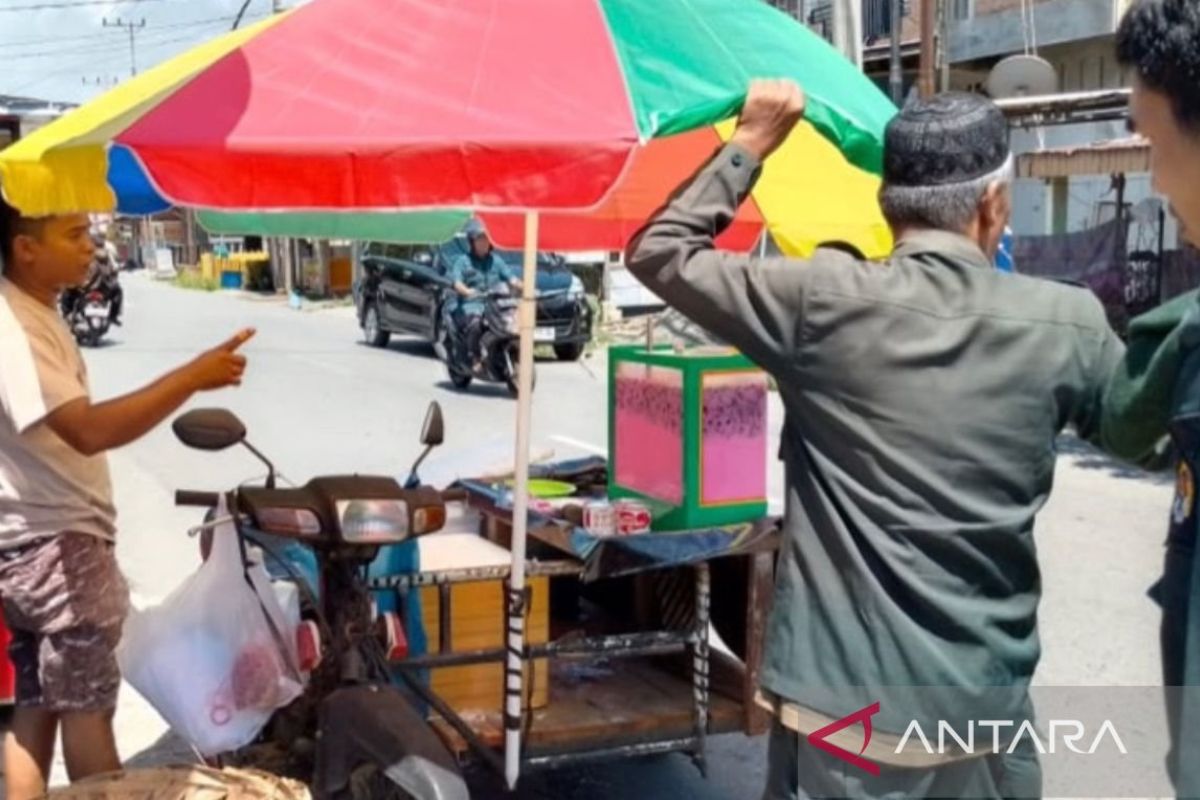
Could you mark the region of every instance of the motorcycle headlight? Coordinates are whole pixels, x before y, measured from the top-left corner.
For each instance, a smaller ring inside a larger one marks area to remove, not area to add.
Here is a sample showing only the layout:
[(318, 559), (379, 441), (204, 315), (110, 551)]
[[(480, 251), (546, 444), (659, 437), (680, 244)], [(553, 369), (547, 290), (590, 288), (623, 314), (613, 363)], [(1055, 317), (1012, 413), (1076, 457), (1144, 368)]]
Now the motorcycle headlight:
[(342, 537), (345, 542), (352, 544), (385, 544), (402, 542), (409, 538), (409, 508), (403, 500), (352, 500), (338, 502), (337, 507)]

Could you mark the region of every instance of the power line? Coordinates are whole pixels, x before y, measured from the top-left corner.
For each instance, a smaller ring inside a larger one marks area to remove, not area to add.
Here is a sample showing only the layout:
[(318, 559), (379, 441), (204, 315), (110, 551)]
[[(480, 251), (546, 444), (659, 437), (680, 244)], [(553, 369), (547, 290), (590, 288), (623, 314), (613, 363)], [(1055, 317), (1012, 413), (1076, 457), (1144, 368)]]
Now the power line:
[[(127, 46), (125, 42), (110, 41), (103, 43), (88, 44), (84, 46), (8, 54), (4, 56), (5, 62), (19, 62), (25, 60), (34, 60), (44, 58), (54, 58), (73, 57), (79, 55), (110, 53), (119, 50), (124, 50)], [(178, 32), (164, 29), (149, 29), (138, 42), (148, 46), (170, 42), (181, 41), (180, 37), (171, 35)], [(195, 35), (188, 35), (181, 40), (194, 41)], [(165, 33), (170, 38), (161, 38)], [(100, 34), (105, 37), (112, 34)], [(215, 24), (210, 21), (209, 25)]]
[(109, 19), (105, 18), (102, 20), (103, 28), (113, 27), (122, 29), (128, 32), (129, 37), (131, 76), (136, 76), (137, 72), (136, 55), (136, 33), (146, 27), (146, 20), (143, 18), (137, 23), (122, 21), (119, 17), (110, 24)]
[[(104, 32), (94, 32), (80, 35), (46, 37), (16, 41), (0, 41), (0, 53), (9, 56), (8, 48), (18, 47), (42, 46), (71, 41), (81, 41), (110, 38), (109, 34)], [(154, 32), (182, 29), (226, 22), (233, 19), (232, 14), (223, 16), (161, 25), (153, 25), (147, 33), (149, 35)]]
[(56, 2), (43, 2), (14, 6), (0, 6), (0, 12), (51, 10), (93, 6), (109, 6), (130, 3), (144, 3), (153, 2), (157, 3), (170, 2), (189, 2), (193, 0), (60, 0)]
[[(126, 56), (114, 54), (106, 58), (97, 59), (90, 57), (74, 61), (66, 67), (41, 74), (35, 79), (3, 91), (7, 93), (17, 95), (35, 86), (67, 74), (88, 71), (100, 66), (112, 63), (117, 59), (122, 59)], [(156, 42), (147, 47), (152, 50), (168, 45), (182, 43), (198, 43), (194, 35)]]
[[(71, 58), (71, 53), (61, 54), (69, 61), (64, 67), (38, 73), (36, 77), (23, 83), (3, 89), (6, 93), (18, 95), (44, 83), (72, 74), (81, 75), (105, 67), (123, 56), (117, 55), (105, 55), (85, 54), (80, 58)], [(157, 51), (162, 48), (183, 43), (195, 45), (205, 40), (206, 34), (202, 32), (194, 32), (188, 35), (155, 41), (146, 45), (149, 50)], [(161, 58), (152, 59), (156, 63), (175, 54), (169, 54)], [(260, 13), (255, 13), (250, 17), (257, 18), (264, 16)], [(199, 20), (192, 20), (187, 25), (200, 22)], [(106, 48), (103, 53), (112, 53), (111, 49)], [(177, 23), (181, 28), (185, 23)]]

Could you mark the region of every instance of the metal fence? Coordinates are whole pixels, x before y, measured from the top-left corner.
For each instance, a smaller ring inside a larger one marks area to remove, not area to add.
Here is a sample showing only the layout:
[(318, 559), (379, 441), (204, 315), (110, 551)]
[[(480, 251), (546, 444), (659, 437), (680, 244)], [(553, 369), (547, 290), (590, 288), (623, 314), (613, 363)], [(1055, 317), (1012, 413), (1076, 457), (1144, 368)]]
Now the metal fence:
[[(766, 0), (772, 5), (799, 20), (804, 21), (818, 33), (828, 38), (832, 36), (833, 14), (832, 0)], [(867, 43), (891, 36), (891, 9), (893, 1), (901, 3), (901, 16), (909, 16), (911, 12), (911, 0), (860, 0), (862, 13), (862, 38)]]

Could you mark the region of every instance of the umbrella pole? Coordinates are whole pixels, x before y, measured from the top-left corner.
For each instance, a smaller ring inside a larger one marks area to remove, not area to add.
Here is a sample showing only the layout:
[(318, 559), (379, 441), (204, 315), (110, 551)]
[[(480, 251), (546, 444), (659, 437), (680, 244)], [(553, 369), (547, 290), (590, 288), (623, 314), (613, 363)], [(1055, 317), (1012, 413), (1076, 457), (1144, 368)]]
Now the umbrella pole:
[(512, 561), (507, 608), (507, 657), (505, 675), (505, 776), (510, 791), (515, 789), (520, 773), (522, 706), (524, 675), (523, 662), (526, 601), (525, 587), (526, 543), (528, 515), (528, 473), (532, 410), (534, 330), (536, 319), (536, 280), (538, 229), (538, 212), (527, 212), (525, 216), (525, 247), (522, 280), (523, 285), (519, 319), (519, 346), (516, 454), (513, 494)]

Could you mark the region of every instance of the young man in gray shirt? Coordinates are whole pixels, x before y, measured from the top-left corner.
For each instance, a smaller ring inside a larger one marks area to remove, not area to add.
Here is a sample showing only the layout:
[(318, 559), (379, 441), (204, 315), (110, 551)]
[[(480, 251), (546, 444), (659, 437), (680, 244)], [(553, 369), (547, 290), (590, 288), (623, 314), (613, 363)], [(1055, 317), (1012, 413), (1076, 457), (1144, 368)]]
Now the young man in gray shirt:
[(43, 796), (60, 728), (68, 773), (72, 781), (121, 768), (112, 726), (120, 679), (115, 653), (128, 607), (128, 592), (114, 555), (116, 519), (106, 451), (134, 442), (169, 416), (196, 392), (240, 384), (247, 360), (236, 352), (254, 333), (245, 331), (139, 391), (100, 404), (91, 401), (86, 368), (75, 340), (57, 311), (60, 292), (85, 281), (95, 251), (86, 214), (27, 219), (0, 201), (0, 456), (0, 596), (12, 638), (10, 656), (17, 674), (17, 707), (3, 748), (7, 800), (30, 800)]

